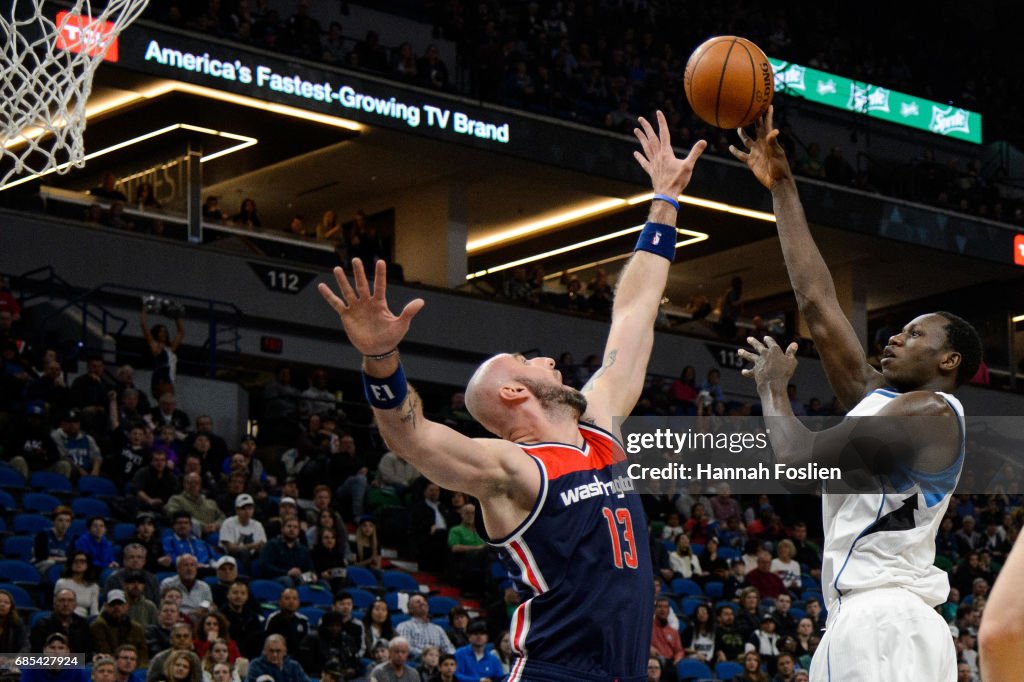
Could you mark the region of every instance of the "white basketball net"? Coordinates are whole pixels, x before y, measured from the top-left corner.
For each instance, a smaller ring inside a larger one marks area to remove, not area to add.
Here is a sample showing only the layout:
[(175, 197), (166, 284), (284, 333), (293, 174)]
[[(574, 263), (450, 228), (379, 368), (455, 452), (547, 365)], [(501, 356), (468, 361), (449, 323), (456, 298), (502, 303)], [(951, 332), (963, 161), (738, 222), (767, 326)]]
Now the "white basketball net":
[(61, 174), (84, 164), (83, 134), (86, 125), (85, 106), (91, 91), (93, 75), (115, 37), (141, 14), (149, 0), (98, 0), (95, 11), (90, 0), (78, 0), (57, 6), (41, 0), (14, 0), (9, 9), (0, 10), (0, 142), (0, 189), (4, 188), (12, 176), (40, 173), (53, 168)]

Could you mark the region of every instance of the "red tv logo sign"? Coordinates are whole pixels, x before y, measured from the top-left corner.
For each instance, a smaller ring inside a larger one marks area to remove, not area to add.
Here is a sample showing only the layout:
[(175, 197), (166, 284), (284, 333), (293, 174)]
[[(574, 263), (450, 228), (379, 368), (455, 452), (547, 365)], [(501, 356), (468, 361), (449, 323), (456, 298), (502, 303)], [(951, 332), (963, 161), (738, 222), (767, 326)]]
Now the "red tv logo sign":
[(57, 37), (56, 47), (77, 53), (84, 52), (93, 57), (102, 55), (105, 61), (118, 62), (118, 39), (114, 31), (115, 23), (107, 21), (97, 21), (83, 16), (62, 11), (56, 16), (56, 25), (62, 29)]
[(1017, 265), (1024, 266), (1024, 234), (1019, 234), (1015, 236), (1014, 243), (1014, 263)]

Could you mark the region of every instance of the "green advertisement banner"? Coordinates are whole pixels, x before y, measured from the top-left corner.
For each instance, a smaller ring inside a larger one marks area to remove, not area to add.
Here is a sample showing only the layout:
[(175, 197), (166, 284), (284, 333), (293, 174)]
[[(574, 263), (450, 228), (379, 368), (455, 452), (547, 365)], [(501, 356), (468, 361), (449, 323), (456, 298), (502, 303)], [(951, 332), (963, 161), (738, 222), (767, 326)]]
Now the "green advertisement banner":
[(861, 113), (874, 118), (978, 144), (982, 143), (982, 118), (979, 113), (917, 97), (879, 86), (857, 81), (807, 67), (776, 59), (769, 59), (775, 72), (775, 91), (831, 107)]

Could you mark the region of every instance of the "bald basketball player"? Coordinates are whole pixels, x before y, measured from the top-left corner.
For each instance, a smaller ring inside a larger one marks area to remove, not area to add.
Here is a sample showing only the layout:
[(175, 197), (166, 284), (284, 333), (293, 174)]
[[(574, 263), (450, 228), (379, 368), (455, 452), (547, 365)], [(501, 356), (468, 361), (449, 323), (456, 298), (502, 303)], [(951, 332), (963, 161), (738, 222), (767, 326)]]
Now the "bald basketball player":
[(646, 680), (652, 600), (636, 598), (649, 593), (652, 572), (644, 514), (638, 495), (624, 492), (625, 455), (612, 419), (630, 414), (641, 392), (654, 337), (653, 327), (675, 250), (677, 201), (707, 143), (700, 140), (683, 160), (674, 155), (664, 115), (658, 112), (658, 133), (644, 118), (635, 132), (643, 150), (634, 157), (651, 178), (655, 196), (635, 252), (620, 276), (602, 366), (581, 391), (565, 386), (552, 358), (505, 353), (490, 358), (477, 369), (466, 390), (466, 405), (472, 415), (498, 439), (472, 439), (424, 418), (420, 399), (406, 382), (397, 348), (424, 302), (416, 298), (396, 316), (390, 312), (385, 296), (386, 264), (377, 262), (372, 289), (361, 262), (353, 260), (354, 288), (339, 267), (334, 270), (340, 296), (323, 283), (318, 290), (339, 316), (351, 343), (363, 354), (364, 387), (387, 445), (435, 483), (476, 496), (482, 505), (483, 534), (500, 553), (523, 601), (512, 616), (510, 636), (516, 659), (507, 680), (621, 682)]

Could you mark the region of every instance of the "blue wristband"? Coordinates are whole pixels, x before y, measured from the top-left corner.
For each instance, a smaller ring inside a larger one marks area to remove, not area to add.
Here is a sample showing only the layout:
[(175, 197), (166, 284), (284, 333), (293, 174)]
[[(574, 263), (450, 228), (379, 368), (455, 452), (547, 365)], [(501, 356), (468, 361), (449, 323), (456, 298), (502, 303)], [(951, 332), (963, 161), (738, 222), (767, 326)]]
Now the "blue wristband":
[(674, 198), (670, 196), (658, 193), (654, 194), (652, 201), (653, 200), (658, 200), (663, 201), (670, 204), (677, 212), (680, 208), (680, 203)]
[(393, 409), (399, 407), (404, 401), (408, 392), (408, 386), (402, 365), (399, 363), (395, 372), (386, 378), (370, 377), (364, 371), (362, 375), (365, 397), (372, 407), (380, 409)]
[(676, 228), (665, 224), (647, 222), (641, 232), (634, 250), (651, 252), (670, 261), (674, 261), (676, 238)]

